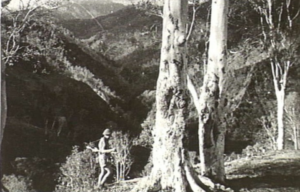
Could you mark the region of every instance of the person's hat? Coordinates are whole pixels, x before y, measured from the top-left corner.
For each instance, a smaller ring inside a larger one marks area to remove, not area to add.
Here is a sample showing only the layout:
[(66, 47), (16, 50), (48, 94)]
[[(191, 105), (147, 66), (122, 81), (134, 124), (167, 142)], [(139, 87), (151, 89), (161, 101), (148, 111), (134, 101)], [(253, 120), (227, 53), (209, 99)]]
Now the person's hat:
[(108, 128), (104, 130), (103, 135), (111, 135), (111, 133), (110, 128), (109, 130)]

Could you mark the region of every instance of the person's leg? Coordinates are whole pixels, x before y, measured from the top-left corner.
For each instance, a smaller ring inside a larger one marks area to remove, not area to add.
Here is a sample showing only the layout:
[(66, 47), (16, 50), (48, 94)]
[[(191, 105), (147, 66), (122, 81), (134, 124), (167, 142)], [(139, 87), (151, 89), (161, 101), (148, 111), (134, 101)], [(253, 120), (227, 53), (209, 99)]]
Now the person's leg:
[(100, 187), (102, 185), (101, 181), (103, 177), (105, 172), (105, 168), (101, 166), (100, 165), (101, 171), (100, 169), (100, 174), (99, 174), (97, 186)]
[(105, 173), (105, 169), (106, 165), (105, 156), (103, 154), (99, 154), (98, 160), (99, 162), (100, 169), (100, 173), (98, 179), (97, 187), (100, 187), (101, 184), (102, 186), (101, 181), (102, 180)]
[(108, 177), (111, 173), (111, 172), (110, 168), (106, 167), (104, 168), (106, 172), (106, 173), (102, 179), (100, 185), (103, 185)]

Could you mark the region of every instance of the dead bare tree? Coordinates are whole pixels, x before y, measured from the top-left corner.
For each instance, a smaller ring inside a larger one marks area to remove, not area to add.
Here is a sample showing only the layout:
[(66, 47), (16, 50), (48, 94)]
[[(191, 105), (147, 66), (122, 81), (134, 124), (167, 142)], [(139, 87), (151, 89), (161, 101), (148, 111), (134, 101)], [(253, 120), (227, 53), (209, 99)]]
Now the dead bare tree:
[[(22, 47), (20, 43), (21, 35), (24, 30), (30, 23), (36, 15), (37, 10), (44, 8), (48, 10), (57, 9), (61, 5), (61, 1), (57, 0), (41, 1), (43, 0), (35, 0), (34, 2), (30, 0), (26, 2), (19, 0), (19, 5), (17, 10), (11, 10), (6, 7), (2, 7), (2, 17), (6, 17), (9, 20), (11, 20), (12, 24), (6, 32), (9, 35), (2, 42), (2, 57), (5, 65), (13, 63), (17, 58), (17, 53)], [(3, 4), (8, 5), (10, 1), (4, 1)]]

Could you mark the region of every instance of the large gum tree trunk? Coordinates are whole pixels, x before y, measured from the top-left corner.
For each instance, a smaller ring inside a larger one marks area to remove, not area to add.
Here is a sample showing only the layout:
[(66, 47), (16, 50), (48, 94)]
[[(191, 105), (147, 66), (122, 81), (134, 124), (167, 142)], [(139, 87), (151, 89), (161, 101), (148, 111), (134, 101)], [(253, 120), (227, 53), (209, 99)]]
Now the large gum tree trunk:
[(146, 184), (141, 183), (137, 186), (141, 189), (135, 189), (132, 191), (153, 191), (153, 186), (158, 185), (161, 191), (183, 192), (190, 191), (204, 191), (196, 183), (191, 172), (188, 162), (188, 156), (186, 150), (186, 145), (188, 140), (186, 132), (186, 123), (188, 99), (186, 85), (186, 66), (187, 62), (186, 55), (186, 30), (188, 17), (187, 12), (188, 1), (184, 0), (165, 0), (164, 4), (163, 23), (163, 34), (161, 52), (159, 75), (157, 82), (156, 99), (156, 107), (157, 109), (155, 126), (153, 131), (154, 141), (152, 155), (153, 153), (153, 167), (150, 175), (147, 179)]
[(214, 0), (212, 3), (212, 10), (210, 34), (210, 40), (207, 69), (206, 73), (204, 77), (204, 81), (199, 100), (200, 104), (199, 125), (199, 147), (202, 175), (208, 176), (218, 182), (224, 183), (225, 175), (223, 154), (224, 156), (225, 134), (226, 129), (225, 122), (226, 122), (223, 109), (225, 100), (223, 97), (223, 92), (224, 82), (223, 78), (225, 74), (227, 35), (227, 22), (228, 0)]
[(185, 147), (185, 143), (187, 140), (185, 132), (186, 109), (187, 105), (186, 83), (185, 79), (186, 75), (186, 44), (185, 40), (187, 19), (187, 0), (166, 0), (164, 6), (163, 35), (161, 52), (159, 77), (157, 82), (156, 101), (156, 106), (157, 110), (155, 127), (153, 132), (154, 136), (153, 153), (153, 167), (151, 177), (155, 180), (159, 180), (162, 189), (174, 188), (175, 191), (182, 192), (186, 191), (187, 181), (185, 177), (183, 163), (184, 162), (183, 155)]

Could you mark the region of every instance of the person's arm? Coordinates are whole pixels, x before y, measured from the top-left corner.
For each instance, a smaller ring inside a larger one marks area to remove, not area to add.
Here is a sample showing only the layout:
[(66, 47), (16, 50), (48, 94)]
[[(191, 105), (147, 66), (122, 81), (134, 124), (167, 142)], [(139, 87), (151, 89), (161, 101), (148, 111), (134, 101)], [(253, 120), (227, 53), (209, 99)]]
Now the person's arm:
[(85, 148), (92, 150), (92, 152), (98, 152), (100, 151), (96, 148), (93, 148), (89, 146), (88, 146)]
[(98, 149), (99, 147), (99, 152), (102, 153), (111, 153), (115, 151), (114, 147), (113, 149), (105, 149), (106, 145), (105, 147), (105, 143), (104, 138), (101, 138), (99, 142)]

